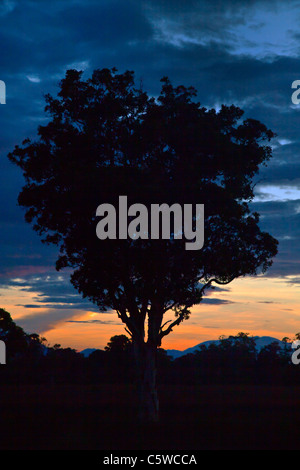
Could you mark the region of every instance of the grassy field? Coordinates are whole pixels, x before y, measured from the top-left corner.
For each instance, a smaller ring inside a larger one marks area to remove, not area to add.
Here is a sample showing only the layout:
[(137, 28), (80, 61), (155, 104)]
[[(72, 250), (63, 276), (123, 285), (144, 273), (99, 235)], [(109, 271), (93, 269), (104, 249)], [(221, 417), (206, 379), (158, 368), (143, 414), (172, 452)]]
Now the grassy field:
[(1, 450), (21, 449), (68, 450), (78, 449), (111, 450), (163, 450), (260, 449), (300, 449), (298, 434), (300, 423), (300, 387), (259, 386), (204, 386), (200, 387), (182, 386), (160, 386), (161, 421), (158, 425), (146, 429), (135, 424), (136, 402), (133, 387), (122, 385), (82, 386), (7, 386), (1, 385), (0, 390)]

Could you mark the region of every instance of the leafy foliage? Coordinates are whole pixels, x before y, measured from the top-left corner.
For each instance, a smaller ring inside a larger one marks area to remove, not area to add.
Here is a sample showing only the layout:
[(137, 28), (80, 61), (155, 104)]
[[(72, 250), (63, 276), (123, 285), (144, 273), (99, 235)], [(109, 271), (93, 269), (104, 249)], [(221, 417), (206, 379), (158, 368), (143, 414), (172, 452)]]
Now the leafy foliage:
[[(191, 306), (200, 302), (206, 288), (214, 282), (227, 283), (237, 277), (266, 271), (277, 252), (277, 241), (259, 228), (259, 214), (250, 212), (248, 203), (253, 197), (253, 179), (261, 164), (265, 164), (272, 155), (268, 142), (274, 134), (261, 123), (253, 119), (241, 120), (244, 112), (236, 106), (222, 106), (219, 112), (208, 110), (195, 101), (196, 89), (182, 86), (174, 87), (166, 77), (162, 79), (162, 88), (158, 99), (151, 98), (143, 90), (135, 88), (133, 71), (118, 74), (116, 69), (95, 70), (90, 79), (84, 80), (80, 71), (69, 70), (61, 82), (58, 97), (46, 96), (46, 110), (51, 118), (47, 125), (39, 127), (37, 141), (26, 140), (9, 154), (9, 159), (23, 170), (26, 182), (19, 196), (19, 205), (26, 207), (26, 219), (42, 237), (44, 242), (57, 244), (61, 250), (56, 265), (57, 269), (72, 267), (71, 282), (78, 291), (98, 305), (100, 310), (115, 309), (135, 341), (144, 341), (146, 319), (148, 315), (148, 342), (159, 347), (163, 337), (189, 316)], [(127, 195), (129, 204), (140, 202), (148, 207), (153, 203), (205, 204), (205, 245), (200, 251), (185, 251), (184, 240), (98, 240), (95, 233), (97, 205), (110, 202), (117, 208), (119, 195)], [(175, 319), (163, 328), (163, 315), (170, 309), (174, 309)]]

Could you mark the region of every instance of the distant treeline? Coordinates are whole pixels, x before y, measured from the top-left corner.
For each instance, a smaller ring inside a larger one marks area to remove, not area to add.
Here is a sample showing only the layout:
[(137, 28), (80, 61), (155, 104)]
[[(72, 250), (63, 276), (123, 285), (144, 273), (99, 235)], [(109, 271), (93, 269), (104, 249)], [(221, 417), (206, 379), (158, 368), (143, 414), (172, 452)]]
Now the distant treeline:
[[(112, 338), (104, 350), (95, 350), (87, 357), (71, 348), (62, 348), (59, 344), (52, 346), (48, 345), (45, 339), (37, 334), (28, 334), (12, 320), (10, 314), (4, 310), (0, 308), (0, 339), (5, 342), (7, 350), (7, 365), (0, 365), (0, 383), (15, 384), (73, 384), (130, 383), (135, 380), (135, 372), (132, 347), (130, 339), (124, 335), (117, 335)], [(201, 346), (198, 351), (173, 360), (167, 354), (165, 350), (159, 348), (157, 358), (158, 384), (261, 384), (300, 385), (300, 365), (293, 364), (291, 360), (292, 352), (287, 337), (283, 347), (276, 342), (264, 347), (258, 352), (253, 338), (245, 333), (240, 333), (236, 336), (221, 337), (219, 343), (213, 343), (208, 346)]]

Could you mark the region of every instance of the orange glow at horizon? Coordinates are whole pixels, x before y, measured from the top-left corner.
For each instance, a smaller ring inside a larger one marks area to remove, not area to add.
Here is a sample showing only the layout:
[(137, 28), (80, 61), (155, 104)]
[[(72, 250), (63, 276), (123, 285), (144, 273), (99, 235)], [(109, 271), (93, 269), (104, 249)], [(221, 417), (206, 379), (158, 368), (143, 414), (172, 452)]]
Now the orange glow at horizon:
[[(300, 285), (289, 283), (292, 279), (271, 278), (263, 277), (237, 279), (227, 286), (225, 291), (217, 291), (211, 290), (205, 298), (222, 300), (229, 302), (218, 305), (204, 303), (193, 307), (190, 319), (175, 327), (171, 333), (163, 339), (162, 347), (166, 349), (174, 349), (183, 350), (207, 340), (217, 339), (222, 335), (235, 335), (241, 331), (254, 336), (270, 336), (281, 339), (285, 336), (293, 338), (300, 329), (300, 306), (299, 293)], [(40, 308), (36, 309), (25, 309), (21, 304), (33, 303), (34, 294), (14, 287), (9, 289), (1, 289), (1, 307), (6, 309), (11, 314), (14, 321), (29, 333), (36, 332), (45, 337), (50, 345), (59, 344), (63, 347), (70, 347), (80, 351), (86, 348), (96, 348), (103, 349), (111, 337), (118, 334), (126, 334), (124, 326), (115, 313), (99, 313), (76, 310), (68, 311), (62, 310), (64, 317), (60, 318), (59, 306), (55, 309)], [(36, 325), (40, 325), (38, 331), (34, 329), (36, 317)], [(43, 329), (43, 320), (49, 325)], [(173, 315), (167, 314), (166, 319), (171, 319)], [(27, 329), (30, 323), (30, 331)]]

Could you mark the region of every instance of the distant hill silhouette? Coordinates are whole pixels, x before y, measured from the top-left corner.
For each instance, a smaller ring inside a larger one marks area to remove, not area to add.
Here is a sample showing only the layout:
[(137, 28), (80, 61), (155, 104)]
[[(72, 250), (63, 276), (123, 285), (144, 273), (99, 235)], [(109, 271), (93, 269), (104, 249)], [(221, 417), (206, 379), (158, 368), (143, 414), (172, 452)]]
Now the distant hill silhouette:
[(79, 352), (85, 357), (87, 357), (95, 351), (98, 349), (96, 348), (87, 348)]
[[(200, 347), (204, 345), (204, 346), (208, 347), (212, 344), (218, 345), (220, 342), (220, 340), (209, 340), (200, 343), (190, 348), (188, 348), (182, 351), (173, 349), (166, 350), (167, 355), (174, 359), (196, 352)], [(258, 352), (264, 347), (269, 345), (274, 342), (278, 343), (280, 347), (284, 348), (286, 343), (276, 338), (268, 336), (264, 336), (260, 337), (255, 335), (253, 338), (255, 342), (257, 351)], [(79, 352), (85, 357), (87, 357), (92, 353), (98, 349), (95, 348), (87, 348)]]
[[(218, 345), (220, 342), (220, 340), (210, 340), (200, 343), (193, 347), (186, 349), (182, 351), (178, 350), (166, 350), (167, 354), (174, 359), (196, 352), (200, 346), (204, 346), (208, 347), (212, 344), (214, 344)], [(260, 337), (258, 336), (254, 336), (253, 338), (255, 342), (257, 351), (259, 352), (262, 348), (274, 342), (277, 342), (283, 349), (285, 345), (285, 343), (284, 342), (278, 339), (273, 337), (265, 336)]]

